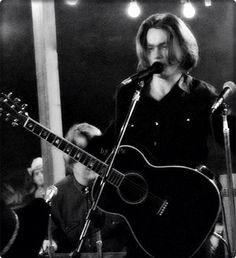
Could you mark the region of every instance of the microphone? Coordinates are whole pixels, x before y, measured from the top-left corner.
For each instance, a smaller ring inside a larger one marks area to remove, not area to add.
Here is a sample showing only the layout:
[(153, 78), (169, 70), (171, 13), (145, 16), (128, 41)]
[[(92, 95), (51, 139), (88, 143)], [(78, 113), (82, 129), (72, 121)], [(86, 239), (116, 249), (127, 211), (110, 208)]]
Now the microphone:
[(132, 82), (138, 82), (142, 80), (146, 79), (155, 73), (158, 74), (162, 72), (164, 68), (164, 66), (163, 64), (159, 62), (154, 62), (150, 67), (135, 74), (122, 81), (121, 84), (124, 85), (130, 84)]
[(224, 83), (223, 88), (223, 90), (216, 99), (214, 103), (211, 108), (211, 113), (212, 115), (215, 111), (215, 110), (219, 108), (219, 107), (230, 94), (233, 94), (236, 90), (236, 85), (231, 81), (227, 81), (229, 82)]
[(211, 114), (213, 114), (216, 110), (224, 101), (228, 96), (236, 91), (236, 86), (233, 82), (229, 81), (225, 83), (224, 83), (222, 92), (219, 95), (216, 99), (214, 103), (211, 108)]
[(58, 190), (56, 186), (52, 185), (48, 187), (47, 187), (44, 199), (46, 203), (50, 202), (52, 198), (56, 195), (57, 195)]

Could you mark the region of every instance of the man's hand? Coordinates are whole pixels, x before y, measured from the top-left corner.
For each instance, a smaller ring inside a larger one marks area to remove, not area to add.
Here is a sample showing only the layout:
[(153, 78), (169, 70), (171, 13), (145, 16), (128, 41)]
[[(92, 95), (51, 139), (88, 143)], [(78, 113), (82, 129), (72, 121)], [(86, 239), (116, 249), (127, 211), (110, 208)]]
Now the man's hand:
[(52, 239), (51, 244), (49, 240), (44, 240), (43, 243), (41, 252), (45, 253), (46, 252), (51, 252), (49, 253), (55, 252), (58, 248), (58, 247), (55, 241), (53, 240)]

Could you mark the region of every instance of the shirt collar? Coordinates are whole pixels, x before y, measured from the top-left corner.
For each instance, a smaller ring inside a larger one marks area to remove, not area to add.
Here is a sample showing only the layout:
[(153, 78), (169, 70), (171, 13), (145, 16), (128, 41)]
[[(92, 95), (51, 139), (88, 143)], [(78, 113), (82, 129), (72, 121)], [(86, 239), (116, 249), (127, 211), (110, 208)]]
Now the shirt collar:
[(86, 186), (80, 184), (76, 179), (73, 173), (72, 176), (71, 174), (74, 183), (76, 187), (81, 193), (86, 194), (90, 192), (93, 184), (92, 182), (90, 185)]

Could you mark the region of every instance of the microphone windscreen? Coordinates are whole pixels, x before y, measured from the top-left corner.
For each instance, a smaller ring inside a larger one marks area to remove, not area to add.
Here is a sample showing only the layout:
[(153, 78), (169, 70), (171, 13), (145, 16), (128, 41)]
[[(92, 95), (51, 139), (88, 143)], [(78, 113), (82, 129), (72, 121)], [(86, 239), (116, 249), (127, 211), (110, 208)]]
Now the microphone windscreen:
[(223, 86), (223, 89), (228, 88), (230, 89), (231, 93), (234, 93), (236, 90), (236, 85), (231, 81), (227, 81), (229, 82), (225, 82)]
[(156, 62), (152, 64), (152, 66), (154, 69), (154, 73), (162, 73), (164, 69), (164, 67), (163, 63), (159, 62)]

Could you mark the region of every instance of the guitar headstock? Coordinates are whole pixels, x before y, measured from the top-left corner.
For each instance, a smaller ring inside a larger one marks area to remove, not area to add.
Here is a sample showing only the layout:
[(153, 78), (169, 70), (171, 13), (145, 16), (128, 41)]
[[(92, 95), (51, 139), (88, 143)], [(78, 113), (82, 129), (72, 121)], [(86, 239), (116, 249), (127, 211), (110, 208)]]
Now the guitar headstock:
[(12, 126), (24, 125), (24, 124), (28, 118), (28, 113), (24, 110), (27, 108), (27, 104), (21, 104), (21, 100), (18, 98), (12, 98), (13, 94), (11, 93), (7, 94), (1, 93), (0, 96), (0, 116), (4, 118), (6, 120), (4, 121), (10, 122)]

